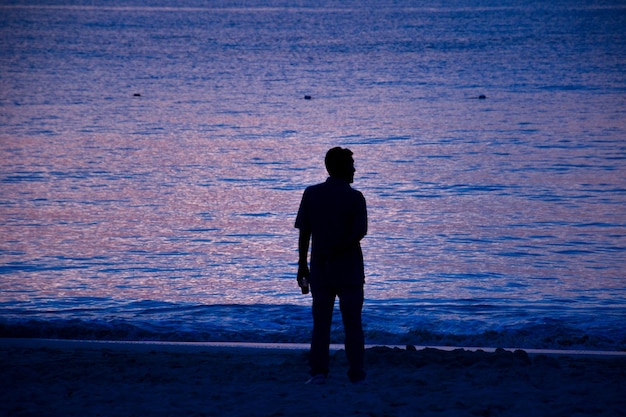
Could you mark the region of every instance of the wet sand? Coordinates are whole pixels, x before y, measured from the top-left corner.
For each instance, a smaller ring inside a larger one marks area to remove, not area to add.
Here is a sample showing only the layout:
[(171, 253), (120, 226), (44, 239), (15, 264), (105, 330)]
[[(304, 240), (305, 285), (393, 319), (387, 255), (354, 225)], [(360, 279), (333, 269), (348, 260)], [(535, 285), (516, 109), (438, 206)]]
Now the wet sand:
[(333, 350), (330, 376), (326, 385), (315, 386), (307, 385), (307, 350), (295, 347), (279, 348), (178, 344), (65, 342), (36, 339), (0, 339), (0, 415), (9, 416), (364, 416), (626, 416), (626, 355), (585, 355), (498, 350), (494, 352), (483, 351), (370, 347), (366, 353), (368, 380), (365, 386), (353, 386), (345, 376), (346, 362), (343, 350)]

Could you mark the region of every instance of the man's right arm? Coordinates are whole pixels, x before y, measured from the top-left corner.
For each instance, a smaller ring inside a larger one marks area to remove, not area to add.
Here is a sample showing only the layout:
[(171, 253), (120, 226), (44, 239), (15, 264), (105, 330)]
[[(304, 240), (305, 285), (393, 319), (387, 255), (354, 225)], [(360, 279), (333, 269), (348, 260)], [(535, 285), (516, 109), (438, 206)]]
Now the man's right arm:
[(348, 225), (348, 232), (341, 241), (337, 242), (334, 252), (334, 257), (338, 257), (351, 250), (358, 247), (359, 243), (367, 233), (368, 227), (367, 211), (365, 199), (361, 193), (358, 193), (358, 198), (356, 204), (355, 210), (349, 225)]

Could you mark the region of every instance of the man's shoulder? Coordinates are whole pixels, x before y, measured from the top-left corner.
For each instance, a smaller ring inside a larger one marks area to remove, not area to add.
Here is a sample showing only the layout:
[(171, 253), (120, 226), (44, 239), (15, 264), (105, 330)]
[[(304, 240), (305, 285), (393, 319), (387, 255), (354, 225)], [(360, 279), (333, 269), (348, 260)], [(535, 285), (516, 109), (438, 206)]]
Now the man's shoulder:
[(327, 181), (323, 182), (313, 185), (311, 185), (306, 188), (306, 191), (322, 191), (339, 190), (346, 191), (353, 190), (351, 186), (348, 183), (336, 181), (329, 178)]
[(310, 196), (320, 196), (324, 195), (329, 197), (334, 196), (338, 197), (342, 195), (350, 198), (365, 199), (362, 193), (354, 188), (346, 182), (330, 181), (308, 186), (304, 192)]
[(311, 185), (306, 187), (304, 193), (304, 197), (310, 197), (323, 192), (324, 186), (323, 188), (324, 183), (320, 183), (320, 184)]
[(331, 188), (331, 184), (327, 181), (325, 182), (324, 182), (308, 186), (305, 190), (305, 193), (309, 193), (324, 192), (330, 189)]
[(306, 186), (306, 191), (312, 190), (313, 191), (324, 188), (326, 184), (327, 183), (323, 182), (321, 183), (320, 183), (308, 186), (307, 188)]

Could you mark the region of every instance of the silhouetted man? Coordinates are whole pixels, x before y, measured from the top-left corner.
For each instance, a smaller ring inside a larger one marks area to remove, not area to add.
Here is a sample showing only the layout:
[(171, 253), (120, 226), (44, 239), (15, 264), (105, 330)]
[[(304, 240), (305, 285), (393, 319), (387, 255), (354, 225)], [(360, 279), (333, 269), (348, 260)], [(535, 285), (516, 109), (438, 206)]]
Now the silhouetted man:
[[(364, 267), (360, 241), (367, 234), (367, 216), (366, 203), (362, 194), (350, 186), (354, 178), (355, 169), (351, 150), (338, 147), (328, 150), (325, 159), (325, 164), (330, 177), (323, 183), (306, 188), (301, 201), (295, 225), (300, 230), (298, 282), (304, 289), (309, 283), (313, 301), (312, 309), (314, 322), (310, 358), (311, 379), (307, 383), (324, 384), (329, 371), (329, 354), (330, 332), (335, 299), (338, 296), (345, 332), (345, 348), (349, 365), (348, 376), (353, 383), (359, 383), (365, 380), (364, 361), (364, 339), (362, 327), (361, 314), (364, 298)], [(310, 271), (307, 262), (310, 240), (311, 244)]]

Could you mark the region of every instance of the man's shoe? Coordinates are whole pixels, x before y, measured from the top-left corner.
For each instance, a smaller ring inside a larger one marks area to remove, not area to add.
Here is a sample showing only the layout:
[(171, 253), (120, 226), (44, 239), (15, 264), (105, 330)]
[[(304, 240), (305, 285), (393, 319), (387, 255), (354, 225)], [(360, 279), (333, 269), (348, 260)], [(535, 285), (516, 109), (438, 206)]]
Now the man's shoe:
[(306, 384), (315, 385), (322, 385), (326, 384), (326, 376), (323, 374), (319, 374), (313, 376), (306, 381)]
[(348, 379), (349, 377), (351, 383), (355, 385), (366, 385), (366, 379), (367, 375), (365, 371), (364, 370), (360, 370), (356, 371), (349, 370), (348, 373)]

